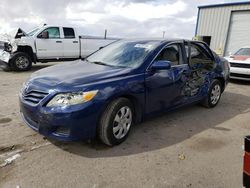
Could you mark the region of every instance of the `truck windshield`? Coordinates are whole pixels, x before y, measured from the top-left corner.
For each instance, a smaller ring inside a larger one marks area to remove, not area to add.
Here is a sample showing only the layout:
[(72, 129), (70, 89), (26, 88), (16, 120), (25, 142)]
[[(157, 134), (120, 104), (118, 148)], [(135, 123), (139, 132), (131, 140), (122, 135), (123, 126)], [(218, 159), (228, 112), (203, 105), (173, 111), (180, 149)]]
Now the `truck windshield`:
[(241, 48), (240, 50), (235, 53), (235, 55), (239, 55), (250, 56), (250, 48)]
[(109, 45), (102, 49), (96, 52), (87, 58), (87, 61), (98, 64), (110, 66), (121, 67), (136, 67), (142, 64), (145, 58), (159, 43), (160, 42), (154, 41), (119, 41)]
[(28, 36), (33, 36), (39, 29), (40, 31), (40, 27), (36, 28), (27, 33)]

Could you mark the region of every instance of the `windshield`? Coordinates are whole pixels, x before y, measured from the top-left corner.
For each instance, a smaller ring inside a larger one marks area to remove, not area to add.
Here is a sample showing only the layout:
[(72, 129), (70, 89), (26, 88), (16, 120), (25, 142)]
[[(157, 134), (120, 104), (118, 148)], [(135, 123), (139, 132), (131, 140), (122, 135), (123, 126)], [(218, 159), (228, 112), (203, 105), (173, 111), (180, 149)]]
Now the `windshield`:
[(235, 53), (235, 55), (239, 55), (250, 56), (250, 48), (241, 48), (240, 50)]
[(87, 58), (87, 61), (94, 63), (99, 64), (110, 66), (121, 67), (136, 67), (142, 64), (146, 56), (160, 43), (156, 41), (119, 41), (109, 45), (102, 49), (96, 52), (92, 55)]
[(39, 30), (40, 30), (39, 26), (38, 28), (36, 28), (27, 33), (28, 36), (32, 36)]

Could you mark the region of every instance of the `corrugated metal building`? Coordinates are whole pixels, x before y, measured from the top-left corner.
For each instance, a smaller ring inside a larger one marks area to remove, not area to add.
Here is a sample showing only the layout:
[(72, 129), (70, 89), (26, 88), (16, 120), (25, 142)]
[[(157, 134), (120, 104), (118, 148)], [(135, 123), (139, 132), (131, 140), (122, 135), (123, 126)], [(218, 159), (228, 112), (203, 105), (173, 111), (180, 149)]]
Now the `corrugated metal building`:
[(198, 15), (195, 36), (196, 39), (202, 40), (208, 43), (213, 50), (217, 53), (221, 55), (227, 55), (231, 52), (235, 52), (241, 47), (246, 46), (250, 46), (250, 1), (246, 2), (230, 3), (223, 4), (200, 6), (198, 8)]

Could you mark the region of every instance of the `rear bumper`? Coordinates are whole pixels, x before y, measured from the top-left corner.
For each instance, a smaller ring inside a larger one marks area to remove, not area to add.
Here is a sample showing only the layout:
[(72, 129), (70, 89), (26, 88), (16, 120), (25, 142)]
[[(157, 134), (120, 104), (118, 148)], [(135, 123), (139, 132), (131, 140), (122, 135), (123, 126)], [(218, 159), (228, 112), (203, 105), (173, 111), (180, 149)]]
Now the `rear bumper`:
[(250, 70), (249, 68), (245, 68), (231, 67), (230, 70), (230, 78), (234, 79), (245, 80), (249, 80), (250, 82)]

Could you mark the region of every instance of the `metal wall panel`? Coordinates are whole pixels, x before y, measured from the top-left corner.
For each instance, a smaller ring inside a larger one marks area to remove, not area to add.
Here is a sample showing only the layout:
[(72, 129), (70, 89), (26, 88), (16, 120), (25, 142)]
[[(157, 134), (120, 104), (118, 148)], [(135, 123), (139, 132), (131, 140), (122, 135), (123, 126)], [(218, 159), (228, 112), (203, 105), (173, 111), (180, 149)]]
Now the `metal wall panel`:
[(235, 11), (237, 12), (233, 12), (231, 17), (229, 33), (228, 34), (228, 41), (225, 48), (225, 54), (228, 55), (230, 51), (231, 52), (233, 53), (235, 52), (240, 48), (244, 46), (250, 46), (250, 11)]
[(197, 25), (197, 31), (196, 36), (211, 36), (211, 42), (210, 47), (219, 54), (223, 55), (225, 52), (226, 42), (228, 45), (228, 42), (227, 42), (229, 38), (228, 34), (230, 29), (230, 24), (231, 14), (233, 11), (242, 10), (250, 10), (250, 2), (248, 6), (248, 4), (242, 5), (222, 6), (214, 7), (200, 8), (200, 14)]

